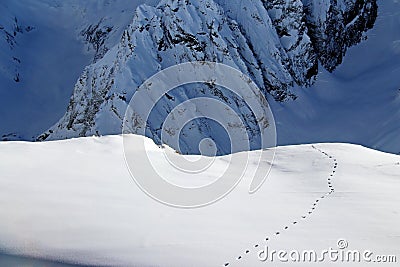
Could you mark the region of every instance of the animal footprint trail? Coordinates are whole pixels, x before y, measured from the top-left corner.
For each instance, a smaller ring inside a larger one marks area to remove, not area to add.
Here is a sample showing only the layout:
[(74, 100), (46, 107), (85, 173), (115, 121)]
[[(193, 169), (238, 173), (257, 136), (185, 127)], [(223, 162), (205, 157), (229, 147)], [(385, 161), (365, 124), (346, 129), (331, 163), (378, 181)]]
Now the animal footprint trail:
[[(312, 148), (321, 153), (329, 159), (331, 159), (333, 162), (332, 170), (327, 179), (327, 183), (329, 190), (329, 191), (315, 200), (311, 206), (310, 210), (308, 210), (305, 214), (301, 216), (300, 221), (304, 220), (303, 221), (307, 219), (307, 216), (311, 216), (313, 213), (317, 208), (320, 201), (331, 195), (335, 190), (333, 186), (332, 179), (334, 176), (336, 172), (338, 166), (337, 159), (331, 155), (324, 151), (313, 145), (312, 144)], [(277, 237), (279, 236), (285, 231), (289, 230), (289, 226), (285, 225), (286, 226), (282, 227), (283, 231), (275, 231), (273, 235), (271, 235)], [(246, 249), (243, 254), (240, 255), (236, 257), (236, 261), (241, 261), (245, 255), (250, 253), (251, 249)], [(265, 237), (263, 242), (266, 243), (270, 242), (271, 240), (270, 236), (266, 236), (268, 237)], [(293, 220), (290, 224), (295, 225), (299, 223), (299, 221), (297, 220)], [(222, 265), (224, 266), (228, 266), (233, 262), (226, 262)], [(255, 248), (257, 248), (261, 245), (258, 243), (252, 246)]]

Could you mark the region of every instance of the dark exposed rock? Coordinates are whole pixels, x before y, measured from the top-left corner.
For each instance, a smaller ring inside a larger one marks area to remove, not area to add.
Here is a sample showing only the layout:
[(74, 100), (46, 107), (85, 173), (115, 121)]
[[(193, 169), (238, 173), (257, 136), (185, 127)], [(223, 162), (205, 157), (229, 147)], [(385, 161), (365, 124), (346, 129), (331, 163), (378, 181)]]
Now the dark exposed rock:
[(348, 48), (360, 42), (365, 33), (365, 31), (372, 28), (377, 16), (377, 5), (376, 0), (332, 0), (321, 3), (320, 1), (308, 0), (303, 0), (307, 26), (308, 26), (309, 34), (321, 63), (328, 71), (332, 72), (342, 61)]

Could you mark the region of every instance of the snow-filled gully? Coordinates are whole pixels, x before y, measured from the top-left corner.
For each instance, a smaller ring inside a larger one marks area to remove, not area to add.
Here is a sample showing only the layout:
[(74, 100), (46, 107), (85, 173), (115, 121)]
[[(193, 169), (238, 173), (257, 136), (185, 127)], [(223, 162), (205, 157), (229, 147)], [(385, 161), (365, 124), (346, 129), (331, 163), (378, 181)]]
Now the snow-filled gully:
[[(333, 194), (335, 190), (333, 185), (332, 180), (336, 172), (337, 166), (338, 166), (337, 159), (331, 155), (313, 145), (311, 147), (324, 155), (329, 159), (333, 161), (332, 169), (327, 179), (327, 183), (329, 191), (316, 199), (312, 204), (310, 209), (302, 215), (300, 219), (293, 220), (292, 222), (287, 224), (280, 229), (282, 230), (278, 230), (269, 235), (264, 238), (264, 242), (268, 243), (271, 239), (280, 235), (285, 231), (289, 230), (290, 227), (292, 227), (302, 221), (307, 219), (307, 217), (312, 215), (317, 208), (320, 201)], [(236, 261), (242, 260), (245, 255), (250, 253), (251, 249), (256, 249), (260, 247), (260, 243), (256, 243), (252, 248), (248, 248), (244, 250), (244, 252), (236, 257)], [(233, 261), (228, 261), (223, 264), (223, 266), (229, 266)]]

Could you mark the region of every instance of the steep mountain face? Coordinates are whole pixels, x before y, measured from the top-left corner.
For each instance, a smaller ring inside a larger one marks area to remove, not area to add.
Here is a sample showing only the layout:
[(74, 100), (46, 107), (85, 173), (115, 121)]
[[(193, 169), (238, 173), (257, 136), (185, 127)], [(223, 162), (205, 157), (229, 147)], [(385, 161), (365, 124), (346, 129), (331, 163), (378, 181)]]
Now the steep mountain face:
[(378, 16), (374, 26), (367, 34), (367, 39), (355, 47), (348, 49), (342, 63), (331, 73), (323, 69), (319, 72), (317, 81), (308, 89), (297, 88), (297, 100), (283, 103), (270, 102), (278, 125), (278, 136), (280, 144), (290, 144), (316, 142), (330, 142), (328, 141), (355, 143), (400, 155), (400, 93), (400, 30), (400, 2), (396, 0), (378, 1)]
[(310, 37), (318, 54), (320, 61), (325, 69), (331, 72), (342, 62), (348, 48), (360, 42), (365, 35), (365, 31), (372, 28), (377, 16), (377, 4), (375, 0), (331, 0), (325, 1), (303, 0), (305, 15)]
[[(261, 1), (219, 0), (186, 0), (182, 1), (162, 0), (157, 7), (142, 5), (135, 12), (133, 21), (123, 33), (119, 44), (110, 49), (103, 45), (103, 37), (112, 27), (101, 28), (97, 25), (89, 27), (83, 34), (96, 50), (95, 62), (86, 67), (76, 84), (67, 111), (57, 124), (38, 137), (38, 140), (49, 140), (92, 135), (115, 134), (121, 132), (123, 118), (129, 101), (137, 88), (149, 77), (159, 71), (175, 64), (191, 61), (212, 61), (224, 63), (237, 69), (248, 75), (263, 91), (267, 97), (271, 96), (277, 101), (283, 101), (289, 98), (296, 99), (296, 94), (290, 90), (295, 86), (309, 86), (314, 82), (318, 71), (318, 58), (328, 71), (332, 71), (341, 61), (348, 47), (360, 41), (364, 31), (370, 28), (375, 20), (377, 7), (375, 1), (326, 1), (317, 5), (313, 1), (287, 0)], [(173, 90), (158, 103), (149, 119), (150, 128), (146, 134), (158, 143), (162, 142), (160, 133), (164, 119), (174, 107), (188, 99), (200, 96), (206, 96), (224, 101), (241, 115), (246, 127), (253, 137), (251, 149), (259, 148), (258, 129), (250, 110), (228, 90), (214, 86), (196, 85), (181, 87)], [(181, 153), (197, 153), (192, 144), (204, 137), (208, 137), (223, 145), (225, 136), (217, 126), (205, 119), (197, 119), (192, 122), (190, 136), (183, 131)], [(229, 148), (223, 146), (219, 148), (221, 154), (229, 152)]]

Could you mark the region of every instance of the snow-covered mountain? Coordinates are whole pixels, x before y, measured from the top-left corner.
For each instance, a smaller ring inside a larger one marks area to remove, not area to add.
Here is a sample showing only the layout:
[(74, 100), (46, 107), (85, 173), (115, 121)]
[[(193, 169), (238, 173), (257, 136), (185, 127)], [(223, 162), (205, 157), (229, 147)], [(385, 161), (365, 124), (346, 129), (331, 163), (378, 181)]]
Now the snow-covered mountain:
[[(398, 46), (400, 5), (397, 0), (381, 1), (330, 0), (326, 1), (291, 0), (259, 1), (220, 0), (208, 1), (160, 1), (136, 1), (58, 2), (42, 0), (34, 2), (3, 2), (2, 33), (12, 33), (16, 16), (21, 29), (32, 27), (32, 31), (20, 35), (18, 30), (15, 38), (19, 43), (14, 49), (10, 49), (5, 37), (2, 44), (10, 53), (0, 54), (6, 58), (0, 61), (7, 74), (0, 77), (2, 86), (0, 112), (2, 121), (0, 131), (3, 140), (29, 140), (54, 123), (51, 128), (39, 136), (36, 140), (49, 140), (91, 135), (117, 134), (121, 132), (122, 120), (128, 102), (138, 86), (157, 71), (177, 63), (196, 60), (208, 60), (222, 62), (242, 71), (252, 78), (267, 96), (276, 118), (279, 144), (287, 144), (322, 141), (353, 142), (396, 153), (400, 151), (398, 137), (400, 121), (398, 87), (400, 83)], [(232, 100), (233, 95), (219, 87), (199, 86), (179, 88), (161, 100), (151, 119), (152, 125), (147, 135), (159, 143), (160, 139), (159, 127), (170, 110), (186, 99), (203, 95), (229, 102), (236, 112), (242, 104)], [(199, 119), (192, 127), (195, 136), (219, 138), (212, 133), (220, 132), (211, 122)], [(34, 44), (37, 39), (36, 61), (28, 59), (33, 55), (22, 41)], [(13, 59), (15, 53), (19, 60), (24, 55), (19, 71)], [(250, 130), (255, 128), (251, 118), (244, 121)], [(22, 70), (27, 66), (33, 66), (35, 71)], [(19, 82), (14, 81), (16, 72), (21, 77)], [(54, 50), (52, 44), (64, 44)], [(361, 45), (348, 49), (361, 41)], [(183, 152), (194, 152), (188, 148)], [(256, 141), (251, 148), (257, 148)], [(72, 96), (67, 103), (73, 87)]]
[(367, 39), (356, 46), (349, 49), (341, 64), (331, 73), (321, 68), (316, 83), (307, 89), (300, 88), (296, 91), (298, 96), (296, 101), (281, 103), (270, 102), (277, 122), (278, 144), (294, 144), (310, 142), (326, 142), (330, 141), (360, 144), (373, 148), (393, 153), (400, 154), (400, 30), (400, 1), (394, 0), (392, 1), (378, 1), (378, 16), (374, 27), (366, 35)]
[[(296, 99), (296, 94), (290, 89), (294, 86), (309, 86), (314, 82), (318, 71), (318, 57), (327, 70), (332, 71), (341, 61), (348, 47), (360, 41), (365, 31), (373, 26), (377, 12), (377, 7), (375, 1), (358, 2), (354, 1), (337, 2), (333, 1), (318, 5), (313, 2), (289, 1), (223, 1), (203, 0), (177, 1), (163, 0), (157, 6), (141, 5), (135, 12), (133, 20), (124, 31), (120, 42), (106, 53), (99, 52), (94, 63), (86, 67), (75, 86), (66, 114), (48, 131), (39, 137), (38, 140), (48, 140), (93, 135), (115, 134), (120, 132), (127, 104), (135, 91), (145, 80), (158, 71), (179, 63), (190, 61), (211, 61), (220, 62), (238, 69), (253, 79), (266, 96), (270, 94), (275, 101), (283, 101), (289, 98)], [(249, 131), (257, 133), (257, 126), (249, 112), (243, 111), (244, 102), (236, 99), (235, 95), (215, 86), (197, 85), (180, 87), (172, 91), (157, 103), (154, 116), (150, 116), (148, 136), (161, 143), (161, 129), (164, 120), (173, 108), (187, 99), (204, 96), (226, 102), (238, 113), (243, 115), (244, 124)], [(226, 136), (221, 136), (215, 125), (203, 119), (197, 119), (192, 121), (191, 134), (185, 135), (185, 128), (182, 135), (182, 143), (196, 143), (192, 136), (208, 137), (218, 142)], [(184, 153), (196, 153), (195, 149), (190, 145), (179, 149)], [(254, 142), (252, 149), (260, 148), (260, 143)], [(222, 147), (220, 153), (229, 153), (228, 148)]]
[(64, 114), (75, 83), (85, 67), (103, 55), (105, 51), (119, 43), (122, 32), (131, 21), (135, 8), (140, 4), (145, 3), (154, 4), (157, 0), (136, 0), (132, 1), (116, 0), (82, 1), (42, 0), (36, 1), (32, 0), (10, 1), (0, 1), (0, 130), (0, 140), (30, 140), (34, 139), (53, 124)]

